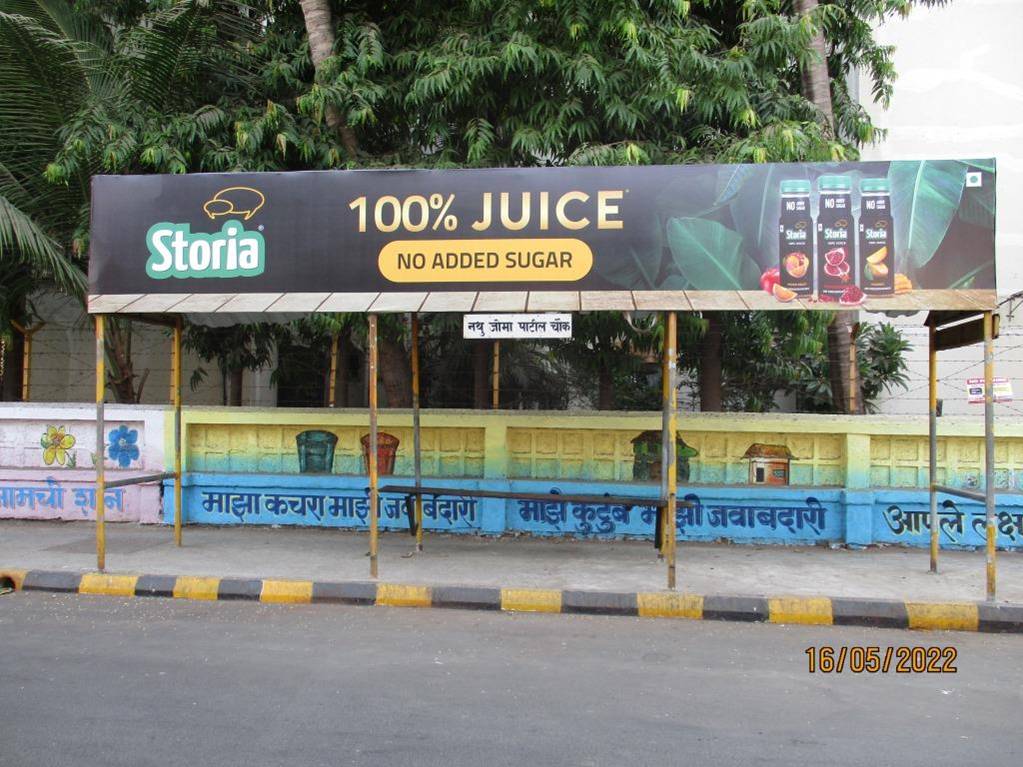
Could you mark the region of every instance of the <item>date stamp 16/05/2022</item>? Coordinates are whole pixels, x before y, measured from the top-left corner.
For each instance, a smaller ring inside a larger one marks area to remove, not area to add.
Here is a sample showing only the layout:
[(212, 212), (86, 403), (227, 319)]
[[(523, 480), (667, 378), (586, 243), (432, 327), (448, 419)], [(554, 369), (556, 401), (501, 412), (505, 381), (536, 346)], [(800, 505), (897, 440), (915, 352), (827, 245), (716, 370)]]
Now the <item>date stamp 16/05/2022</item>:
[(838, 646), (821, 645), (808, 647), (805, 651), (808, 661), (808, 673), (836, 673), (873, 674), (894, 672), (902, 674), (917, 673), (957, 673), (956, 661), (958, 653), (954, 646)]

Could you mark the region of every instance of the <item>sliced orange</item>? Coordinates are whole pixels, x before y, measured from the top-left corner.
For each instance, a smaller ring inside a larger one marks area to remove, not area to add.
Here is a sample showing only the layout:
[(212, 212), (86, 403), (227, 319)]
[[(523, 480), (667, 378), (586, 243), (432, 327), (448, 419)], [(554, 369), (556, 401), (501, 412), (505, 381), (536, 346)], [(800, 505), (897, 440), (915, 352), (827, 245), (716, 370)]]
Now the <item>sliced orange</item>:
[(772, 291), (774, 296), (781, 302), (790, 302), (796, 297), (797, 293), (784, 287), (779, 282), (773, 285)]
[(872, 265), (878, 265), (887, 258), (888, 252), (887, 246), (883, 246), (875, 251), (867, 257), (866, 261)]

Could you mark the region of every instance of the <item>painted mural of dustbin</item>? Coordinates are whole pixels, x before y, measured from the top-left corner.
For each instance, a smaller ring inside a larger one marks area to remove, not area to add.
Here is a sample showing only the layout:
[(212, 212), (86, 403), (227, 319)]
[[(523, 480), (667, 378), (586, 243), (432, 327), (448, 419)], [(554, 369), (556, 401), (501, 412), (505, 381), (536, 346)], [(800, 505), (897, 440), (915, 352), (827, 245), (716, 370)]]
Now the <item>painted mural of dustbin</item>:
[[(632, 440), (634, 454), (633, 475), (634, 480), (660, 480), (662, 475), (662, 431), (644, 431)], [(681, 435), (676, 435), (676, 457), (678, 481), (683, 483), (689, 481), (690, 475), (689, 459), (699, 455), (699, 451), (685, 443)]]
[[(385, 432), (378, 432), (377, 458), (378, 474), (387, 475), (393, 474), (397, 450), (400, 442), (398, 438)], [(361, 439), (364, 467), (368, 474), (370, 434), (366, 434)]]
[(300, 473), (328, 473), (332, 472), (336, 444), (338, 439), (335, 434), (320, 430), (307, 430), (296, 435), (296, 439)]
[(780, 445), (772, 445), (753, 443), (742, 457), (749, 460), (749, 483), (754, 484), (788, 485), (790, 464), (793, 456), (787, 447)]

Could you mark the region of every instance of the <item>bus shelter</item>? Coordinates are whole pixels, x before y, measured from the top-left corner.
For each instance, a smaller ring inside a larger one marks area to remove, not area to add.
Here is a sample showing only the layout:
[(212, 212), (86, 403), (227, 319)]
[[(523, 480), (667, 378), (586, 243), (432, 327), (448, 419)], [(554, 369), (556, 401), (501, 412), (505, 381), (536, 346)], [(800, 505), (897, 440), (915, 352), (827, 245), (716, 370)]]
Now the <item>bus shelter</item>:
[[(421, 468), (419, 385), (419, 317), (429, 313), (532, 313), (540, 323), (547, 312), (658, 312), (663, 323), (661, 488), (656, 501), (634, 495), (578, 497), (581, 501), (657, 507), (655, 542), (667, 565), (667, 588), (676, 588), (677, 511), (680, 505), (677, 469), (677, 312), (760, 310), (930, 312), (931, 569), (936, 571), (938, 551), (936, 493), (951, 493), (977, 499), (982, 494), (936, 483), (936, 351), (979, 342), (985, 343), (986, 525), (988, 597), (995, 594), (995, 537), (992, 340), (996, 334), (994, 257), (994, 160), (458, 170), (388, 170), (99, 177), (94, 178), (88, 311), (95, 316), (97, 444), (103, 445), (105, 384), (105, 317), (112, 316), (165, 325), (172, 334), (171, 401), (174, 407), (174, 471), (106, 482), (102, 460), (97, 461), (97, 566), (105, 569), (104, 491), (117, 485), (173, 479), (175, 543), (182, 545), (182, 503), (181, 338), (184, 321), (208, 324), (286, 320), (316, 312), (351, 312), (368, 314), (369, 401), (368, 516), (370, 575), (377, 578), (380, 493), (404, 494), (418, 549), (423, 545), (423, 496), (468, 493), (423, 480)], [(381, 486), (378, 468), (377, 332), (379, 314), (410, 314), (414, 482)], [(476, 490), (477, 497), (524, 495)]]

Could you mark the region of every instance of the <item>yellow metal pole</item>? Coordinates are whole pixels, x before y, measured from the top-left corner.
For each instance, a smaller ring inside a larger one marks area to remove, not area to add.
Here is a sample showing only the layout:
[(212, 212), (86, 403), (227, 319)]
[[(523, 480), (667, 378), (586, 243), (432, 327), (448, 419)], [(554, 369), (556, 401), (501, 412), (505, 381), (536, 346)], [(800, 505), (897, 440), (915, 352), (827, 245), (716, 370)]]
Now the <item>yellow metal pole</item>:
[(370, 574), (372, 578), (378, 577), (378, 513), (379, 497), (378, 466), (377, 385), (378, 350), (377, 329), (377, 316), (372, 313), (369, 317), (369, 398), (370, 420), (370, 440), (368, 462), (370, 489), (370, 506), (369, 510), (370, 520)]
[(105, 338), (104, 315), (99, 314), (95, 316), (96, 396), (96, 486), (95, 490), (96, 524), (97, 568), (100, 572), (105, 569), (105, 472), (104, 468), (105, 452), (105, 434), (104, 411), (105, 387)]
[(328, 387), (328, 407), (334, 408), (336, 403), (336, 380), (338, 359), (339, 347), (339, 334), (335, 333), (332, 338), (330, 356), (330, 369)]
[(994, 346), (993, 342), (994, 326), (993, 312), (986, 311), (983, 318), (984, 332), (984, 375), (985, 383), (984, 408), (985, 430), (985, 495), (986, 517), (986, 595), (988, 600), (994, 600), (996, 593), (996, 537), (997, 533), (995, 511), (994, 465), (995, 461), (994, 448), (994, 402), (993, 389), (994, 367)]
[(22, 398), (22, 402), (28, 402), (30, 398), (30, 381), (31, 359), (32, 343), (33, 331), (27, 331), (24, 333), (23, 350)]
[(183, 523), (182, 502), (182, 416), (181, 393), (182, 357), (181, 353), (182, 331), (182, 320), (178, 318), (173, 331), (172, 365), (171, 376), (172, 400), (174, 412), (174, 538), (176, 546), (182, 546), (182, 527)]
[(937, 507), (937, 493), (935, 489), (937, 482), (937, 365), (936, 328), (932, 325), (929, 330), (929, 482), (930, 492), (929, 496), (930, 504), (930, 572), (937, 573), (938, 569), (939, 547), (939, 529)]
[(415, 497), (416, 545), (417, 551), (423, 551), (423, 505), (422, 496), (420, 491), (422, 479), (421, 470), (421, 433), (420, 410), (420, 370), (419, 347), (419, 322), (417, 313), (411, 313), (411, 353), (414, 460), (415, 487), (417, 491)]
[(31, 367), (31, 359), (33, 338), (34, 334), (44, 326), (46, 322), (40, 322), (30, 328), (26, 328), (19, 323), (12, 321), (12, 325), (23, 337), (23, 346), (21, 400), (27, 403), (30, 399)]
[(668, 343), (668, 312), (663, 312), (662, 317), (662, 358), (661, 363), (662, 385), (662, 439), (661, 462), (661, 484), (660, 495), (663, 505), (660, 510), (661, 526), (661, 534), (659, 544), (659, 559), (663, 560), (666, 552), (667, 505), (668, 485), (668, 438), (669, 420), (668, 407), (670, 386), (667, 349)]
[(493, 360), (492, 383), (492, 409), (499, 409), (499, 390), (500, 368), (500, 340), (495, 340), (493, 346)]
[(676, 454), (677, 440), (676, 354), (677, 344), (677, 314), (673, 311), (667, 314), (667, 335), (665, 351), (669, 393), (667, 405), (668, 419), (667, 481), (666, 530), (666, 557), (668, 565), (667, 580), (667, 588), (673, 591), (676, 587), (677, 511), (677, 458)]

